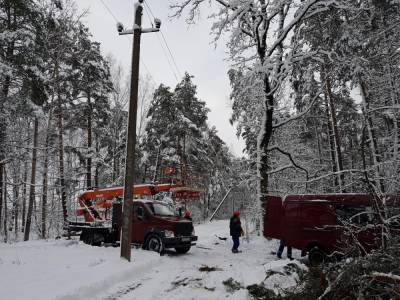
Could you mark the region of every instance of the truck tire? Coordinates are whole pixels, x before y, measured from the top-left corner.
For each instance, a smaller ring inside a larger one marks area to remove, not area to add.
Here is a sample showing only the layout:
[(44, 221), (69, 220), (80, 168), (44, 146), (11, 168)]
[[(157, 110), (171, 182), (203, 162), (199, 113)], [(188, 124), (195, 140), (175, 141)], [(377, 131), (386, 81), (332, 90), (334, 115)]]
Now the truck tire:
[(84, 242), (82, 243), (89, 244), (89, 232), (87, 230), (83, 230), (80, 235), (80, 240)]
[(81, 240), (86, 244), (93, 246), (101, 246), (102, 242), (106, 241), (105, 240), (104, 235), (100, 233), (96, 232), (88, 231), (89, 230), (85, 230), (81, 232), (80, 240)]
[(158, 253), (160, 253), (164, 250), (164, 246), (162, 240), (158, 235), (154, 234), (151, 235), (147, 237), (149, 238), (146, 239), (145, 248), (147, 250), (154, 251)]
[(190, 246), (182, 247), (176, 247), (175, 249), (178, 254), (184, 254), (188, 252), (190, 250), (191, 246), (189, 245)]
[(315, 246), (309, 251), (308, 255), (308, 259), (311, 266), (314, 267), (321, 266), (319, 265), (323, 264), (326, 259), (326, 255), (325, 254), (319, 247)]

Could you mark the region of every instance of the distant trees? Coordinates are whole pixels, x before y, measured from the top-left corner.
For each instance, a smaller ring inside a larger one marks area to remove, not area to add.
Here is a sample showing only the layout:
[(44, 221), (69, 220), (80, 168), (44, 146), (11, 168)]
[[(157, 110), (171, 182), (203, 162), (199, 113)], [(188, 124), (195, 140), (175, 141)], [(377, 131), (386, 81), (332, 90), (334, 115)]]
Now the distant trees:
[[(85, 174), (87, 186), (99, 185), (97, 174), (101, 164), (97, 157), (103, 137), (102, 132), (110, 113), (108, 98), (112, 92), (112, 86), (108, 62), (102, 56), (98, 43), (92, 42), (89, 31), (81, 22), (71, 1), (19, 1), (1, 0), (0, 5), (0, 81), (1, 87), (0, 110), (0, 219), (2, 234), (7, 241), (10, 231), (14, 228), (16, 238), (20, 229), (24, 234), (24, 240), (29, 240), (32, 229), (43, 238), (60, 233), (62, 222), (66, 220), (70, 209), (70, 201), (77, 191), (83, 188), (81, 177)], [(93, 166), (92, 158), (96, 159)]]
[[(225, 32), (229, 38), (228, 46), (232, 67), (228, 73), (232, 88), (233, 115), (231, 119), (246, 142), (246, 150), (252, 160), (258, 163), (260, 194), (296, 192), (337, 192), (364, 191), (369, 188), (364, 175), (377, 191), (394, 192), (399, 190), (392, 174), (398, 174), (398, 118), (399, 84), (398, 77), (399, 54), (398, 23), (399, 3), (391, 1), (284, 1), (280, 0), (270, 1), (257, 0), (235, 1), (214, 1), (219, 11), (213, 15), (215, 22), (213, 28), (217, 40)], [(176, 16), (188, 11), (188, 20), (193, 21), (207, 1), (180, 1), (172, 7)]]
[(215, 128), (210, 128), (206, 121), (209, 110), (206, 106), (204, 101), (198, 100), (196, 88), (192, 81), (193, 77), (186, 72), (182, 80), (173, 91), (162, 84), (156, 89), (148, 111), (148, 119), (145, 129), (144, 139), (141, 145), (142, 167), (144, 181), (158, 181), (163, 182), (172, 180), (189, 186), (202, 188), (205, 192), (202, 210), (209, 206), (206, 202), (211, 200), (206, 198), (215, 187), (231, 180), (230, 167), (232, 163), (232, 158), (226, 145), (218, 136)]
[[(24, 240), (30, 239), (32, 235), (42, 238), (54, 237), (61, 234), (63, 224), (75, 209), (77, 195), (84, 190), (102, 186), (122, 185), (124, 175), (127, 111), (129, 78), (112, 56), (104, 57), (98, 43), (92, 40), (92, 36), (77, 13), (72, 0), (57, 1), (49, 0), (40, 1), (0, 0), (0, 236), (6, 241), (19, 238), (19, 232), (24, 232)], [(137, 134), (139, 143), (136, 150), (138, 157), (135, 168), (139, 182), (171, 179), (165, 172), (167, 166), (174, 170), (174, 175), (183, 174), (179, 178), (205, 186), (207, 181), (215, 172), (214, 161), (229, 162), (228, 150), (214, 129), (210, 129), (206, 123), (208, 110), (204, 102), (197, 99), (196, 87), (192, 82), (192, 76), (186, 74), (173, 92), (161, 86), (154, 95), (154, 84), (149, 77), (140, 78)]]
[[(205, 105), (205, 103), (197, 98), (196, 86), (192, 82), (193, 77), (186, 72), (182, 80), (172, 93), (168, 87), (161, 84), (155, 91), (147, 116), (148, 120), (145, 129), (145, 137), (143, 141), (144, 156), (146, 157), (147, 163), (152, 166), (151, 171), (145, 176), (153, 181), (165, 179), (168, 176), (174, 175), (174, 178), (184, 183), (190, 181), (190, 177), (204, 174), (214, 164), (213, 159), (222, 148), (226, 147), (224, 143), (216, 134), (215, 129), (209, 127), (206, 122), (209, 110)], [(165, 168), (169, 168), (166, 174)], [(227, 155), (226, 149), (224, 154)]]

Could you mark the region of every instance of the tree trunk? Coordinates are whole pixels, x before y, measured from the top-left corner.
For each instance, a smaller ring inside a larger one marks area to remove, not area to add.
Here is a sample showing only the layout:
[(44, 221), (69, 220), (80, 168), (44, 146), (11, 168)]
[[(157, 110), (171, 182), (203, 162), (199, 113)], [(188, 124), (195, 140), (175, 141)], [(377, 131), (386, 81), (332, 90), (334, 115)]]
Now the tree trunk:
[(35, 116), (34, 123), (33, 145), (32, 154), (32, 158), (31, 179), (29, 197), (28, 209), (24, 235), (24, 241), (28, 241), (30, 233), (31, 225), (32, 214), (34, 201), (35, 201), (35, 188), (36, 172), (37, 154), (38, 132), (38, 120)]
[[(331, 83), (329, 78), (325, 79), (326, 84), (326, 88), (329, 104), (330, 114), (332, 125), (334, 141), (335, 146), (336, 158), (337, 170), (340, 172), (343, 170), (343, 163), (341, 149), (341, 143), (339, 134), (338, 129), (336, 117), (336, 112), (334, 104), (333, 97), (331, 89)], [(342, 172), (338, 175), (339, 183), (339, 188), (341, 192), (345, 192), (345, 190), (343, 186), (344, 182), (344, 176)]]
[(7, 189), (6, 178), (7, 178), (6, 173), (6, 169), (4, 172), (4, 190), (3, 194), (4, 200), (4, 222), (3, 226), (4, 232), (4, 242), (7, 243), (8, 241), (8, 216), (7, 197), (7, 192), (6, 194)]
[[(22, 218), (21, 228), (21, 232), (24, 232), (25, 227), (26, 215), (26, 199), (28, 172), (28, 165), (27, 161), (25, 161), (24, 166), (24, 171), (22, 187), (22, 213), (21, 220)], [(29, 128), (29, 126), (26, 127)]]
[[(7, 132), (6, 134), (7, 127), (7, 123), (6, 118), (4, 113), (4, 105), (6, 101), (10, 89), (11, 81), (11, 77), (7, 75), (4, 77), (4, 81), (2, 85), (2, 92), (0, 98), (0, 226), (1, 224), (1, 217), (3, 202), (4, 204), (4, 210), (6, 210), (6, 199), (3, 200), (5, 193), (3, 189), (5, 180), (4, 181), (5, 173), (5, 162), (7, 155), (6, 144)], [(6, 13), (7, 23), (7, 29), (12, 31), (12, 17), (11, 2), (6, 2), (4, 8)], [(14, 41), (10, 41), (12, 42), (7, 43), (6, 54), (6, 61), (10, 62), (13, 58), (14, 50)]]
[(99, 165), (98, 161), (100, 156), (99, 141), (98, 135), (96, 133), (95, 137), (96, 151), (96, 159), (95, 170), (94, 185), (97, 189), (99, 186)]
[[(380, 162), (380, 156), (377, 145), (376, 134), (374, 130), (372, 119), (369, 113), (369, 105), (368, 92), (364, 82), (359, 75), (359, 82), (361, 94), (362, 102), (362, 110), (366, 123), (367, 130), (369, 139), (369, 145), (375, 170), (375, 178), (380, 178), (381, 171), (379, 166)], [(379, 179), (379, 183), (381, 191), (384, 192), (385, 190), (383, 179)]]
[[(161, 149), (162, 142), (160, 142), (157, 153), (155, 169), (153, 177), (153, 183), (155, 183), (157, 179), (157, 174), (159, 162), (160, 153)], [(178, 141), (178, 145), (180, 146), (179, 139)], [(181, 161), (182, 163), (182, 160)]]
[(317, 127), (317, 123), (316, 125), (315, 122), (313, 122), (314, 128), (315, 137), (317, 141), (318, 154), (319, 160), (319, 162), (322, 166), (323, 161), (322, 160), (322, 153), (321, 144), (320, 133)]
[[(0, 163), (0, 232), (1, 230), (1, 226), (3, 205), (3, 165), (5, 164)], [(0, 159), (1, 161), (1, 156)]]
[[(182, 178), (182, 185), (185, 185), (187, 179), (187, 175), (186, 168), (187, 170), (186, 152), (186, 132), (183, 136), (183, 140), (182, 155), (182, 167), (183, 165), (182, 172), (181, 176)], [(160, 170), (160, 175), (162, 175), (162, 170)]]
[[(263, 118), (261, 124), (261, 129), (257, 141), (257, 161), (258, 163), (257, 170), (260, 180), (258, 188), (258, 197), (260, 197), (260, 213), (262, 210), (261, 201), (264, 201), (264, 197), (268, 194), (269, 184), (269, 178), (268, 173), (269, 169), (268, 148), (273, 132), (274, 96), (273, 88), (271, 87), (274, 83), (270, 81), (269, 74), (264, 74), (263, 82), (265, 99), (264, 101), (263, 114)], [(257, 36), (257, 53), (261, 63), (261, 65), (264, 65), (266, 56), (267, 45), (266, 43), (268, 30), (270, 26), (270, 20), (263, 20), (263, 27), (257, 30), (263, 29), (261, 36)], [(274, 73), (276, 77), (280, 72), (282, 67), (283, 51), (283, 46), (281, 42), (277, 48), (277, 54)], [(286, 16), (284, 7), (282, 6), (279, 12), (279, 18), (277, 32), (278, 30), (278, 35), (282, 34)], [(265, 1), (260, 2), (263, 7), (261, 12), (266, 13), (266, 8)], [(260, 215), (260, 219), (262, 223), (262, 218)]]
[(45, 145), (44, 156), (43, 170), (42, 187), (42, 202), (41, 209), (42, 207), (41, 226), (41, 235), (42, 239), (46, 239), (46, 228), (47, 212), (47, 208), (48, 178), (49, 146), (50, 140), (50, 136), (52, 117), (52, 110), (49, 111), (49, 112), (47, 128), (46, 133)]
[(264, 117), (262, 121), (262, 125), (259, 140), (258, 154), (260, 163), (259, 167), (260, 183), (260, 192), (259, 196), (261, 201), (268, 193), (269, 176), (268, 175), (269, 168), (268, 161), (268, 147), (272, 136), (273, 130), (273, 123), (274, 101), (273, 95), (270, 93), (271, 89), (269, 79), (266, 74), (264, 77), (264, 93), (266, 96), (264, 107), (265, 112)]
[(113, 149), (112, 151), (113, 155), (112, 164), (113, 162), (112, 170), (113, 168), (112, 177), (112, 182), (114, 183), (116, 181), (117, 177), (117, 156), (116, 151), (117, 153), (117, 135), (114, 136)]
[(13, 199), (14, 205), (13, 210), (14, 224), (14, 228), (15, 238), (17, 241), (18, 235), (18, 228), (19, 208), (19, 175), (20, 169), (18, 166), (18, 172), (14, 178), (13, 183), (13, 195), (14, 201)]
[(89, 191), (92, 187), (91, 171), (92, 163), (92, 113), (92, 109), (90, 99), (90, 94), (88, 91), (87, 96), (88, 105), (86, 117), (87, 117), (87, 152), (86, 175), (86, 186)]
[(63, 112), (61, 102), (61, 97), (59, 93), (58, 94), (58, 143), (59, 165), (59, 179), (61, 199), (61, 202), (63, 214), (63, 219), (65, 223), (67, 220), (67, 212), (66, 193), (66, 189), (64, 173), (64, 155), (63, 136), (64, 132), (63, 131)]
[(4, 212), (6, 209), (6, 202), (5, 197), (3, 201), (3, 195), (5, 195), (4, 190), (4, 184), (6, 156), (7, 151), (6, 150), (6, 137), (7, 123), (4, 112), (4, 105), (8, 94), (10, 82), (10, 77), (7, 76), (3, 85), (2, 94), (0, 98), (0, 230), (1, 228), (2, 215), (3, 205), (4, 207)]
[(336, 174), (337, 170), (336, 157), (334, 145), (334, 140), (333, 133), (332, 124), (330, 120), (329, 105), (327, 97), (327, 93), (325, 91), (324, 95), (325, 101), (327, 123), (329, 142), (331, 160), (331, 164), (332, 170), (335, 173), (334, 178), (334, 185), (335, 189), (339, 185), (338, 181), (338, 177)]

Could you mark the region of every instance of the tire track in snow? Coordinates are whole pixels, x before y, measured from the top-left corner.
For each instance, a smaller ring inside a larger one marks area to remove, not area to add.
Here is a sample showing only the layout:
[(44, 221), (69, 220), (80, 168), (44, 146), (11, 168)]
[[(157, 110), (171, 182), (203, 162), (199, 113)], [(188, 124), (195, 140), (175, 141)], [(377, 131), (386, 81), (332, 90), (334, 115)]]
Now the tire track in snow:
[[(121, 297), (129, 293), (138, 287), (142, 285), (144, 279), (143, 276), (152, 271), (152, 269), (158, 265), (160, 258), (151, 261), (144, 264), (138, 266), (132, 265), (131, 269), (105, 278), (99, 281), (81, 287), (77, 289), (71, 293), (65, 295), (59, 296), (55, 299), (62, 300), (76, 300), (97, 299), (101, 298), (107, 291), (111, 291), (111, 296), (106, 295), (105, 297), (111, 297), (111, 299), (116, 299), (115, 296)], [(131, 282), (137, 277), (139, 282), (127, 284), (128, 280)], [(113, 293), (112, 290), (116, 287), (122, 286), (120, 285), (123, 284), (125, 285)], [(122, 292), (125, 291), (125, 294)]]

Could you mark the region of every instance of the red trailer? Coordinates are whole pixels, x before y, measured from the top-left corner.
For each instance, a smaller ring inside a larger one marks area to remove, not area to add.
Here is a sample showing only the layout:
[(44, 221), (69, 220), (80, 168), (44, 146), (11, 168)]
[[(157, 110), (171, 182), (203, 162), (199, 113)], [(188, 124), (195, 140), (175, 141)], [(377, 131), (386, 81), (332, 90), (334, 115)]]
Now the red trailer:
[[(380, 242), (381, 231), (371, 225), (377, 222), (374, 207), (378, 206), (383, 208), (381, 200), (375, 200), (370, 194), (302, 194), (300, 195), (289, 195), (283, 198), (274, 196), (267, 196), (265, 204), (264, 235), (266, 237), (283, 240), (286, 245), (301, 250), (304, 256), (307, 252), (311, 264), (315, 265), (323, 262), (326, 256), (341, 250), (348, 241), (344, 234), (344, 223), (359, 229), (356, 236), (361, 248), (368, 252), (377, 247)], [(388, 211), (391, 229), (398, 234), (400, 214), (400, 196), (389, 195), (383, 197), (386, 207), (391, 207)]]

